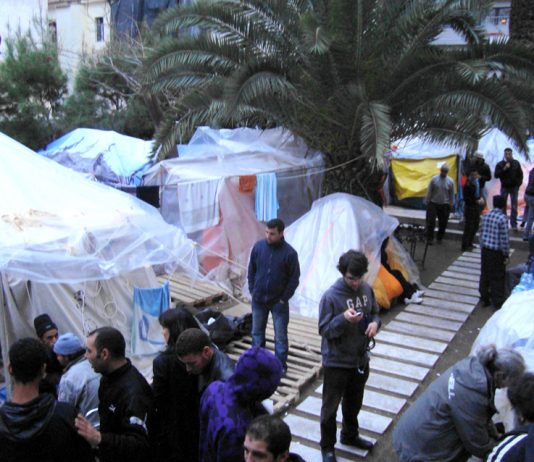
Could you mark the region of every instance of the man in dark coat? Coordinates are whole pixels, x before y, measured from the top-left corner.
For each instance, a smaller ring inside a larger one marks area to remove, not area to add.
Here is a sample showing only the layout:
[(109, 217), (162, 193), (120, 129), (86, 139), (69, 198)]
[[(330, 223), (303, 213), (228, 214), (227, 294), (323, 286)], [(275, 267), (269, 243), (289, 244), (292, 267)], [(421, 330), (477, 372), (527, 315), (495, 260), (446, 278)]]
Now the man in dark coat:
[(93, 460), (90, 446), (77, 434), (74, 424), (76, 410), (72, 405), (65, 403), (57, 403), (51, 394), (45, 393), (39, 394), (39, 383), (44, 373), (47, 354), (45, 348), (37, 339), (24, 338), (15, 342), (10, 348), (8, 369), (13, 381), (13, 390), (11, 399), (0, 408), (0, 457), (3, 462), (88, 462)]
[(464, 230), (462, 238), (462, 251), (472, 250), (474, 239), (479, 227), (480, 215), (485, 200), (482, 197), (482, 189), (480, 185), (480, 176), (476, 170), (472, 170), (470, 173), (463, 190), (464, 204)]
[(282, 220), (274, 219), (267, 222), (265, 232), (266, 238), (257, 242), (252, 249), (248, 269), (248, 286), (252, 299), (252, 345), (265, 347), (265, 334), (269, 313), (272, 313), (275, 338), (275, 354), (281, 363), (284, 369), (287, 369), (288, 344), (287, 331), (289, 319), (289, 301), (299, 284), (300, 270), (297, 252), (284, 239), (283, 233), (285, 226)]
[(59, 334), (57, 326), (52, 320), (48, 314), (44, 313), (34, 318), (34, 327), (38, 338), (45, 347), (47, 353), (46, 372), (40, 383), (39, 387), (40, 393), (50, 393), (57, 398), (57, 388), (59, 384), (63, 370), (63, 366), (59, 363), (53, 348), (58, 339)]
[(510, 224), (513, 230), (517, 230), (518, 198), (519, 187), (521, 186), (523, 179), (523, 174), (521, 166), (519, 162), (513, 158), (513, 152), (511, 148), (506, 148), (504, 151), (504, 159), (497, 164), (495, 170), (495, 178), (499, 178), (501, 183), (501, 190), (500, 195), (505, 198), (505, 206), (510, 195), (511, 207)]
[(149, 441), (149, 430), (153, 409), (153, 398), (152, 391), (146, 380), (125, 356), (125, 341), (120, 331), (111, 327), (103, 327), (89, 333), (86, 343), (86, 356), (95, 371), (102, 374), (99, 391), (99, 404), (100, 426), (98, 431), (87, 419), (80, 415), (76, 419), (76, 426), (80, 435), (86, 439), (92, 446), (98, 448), (100, 462), (145, 462), (151, 460)]

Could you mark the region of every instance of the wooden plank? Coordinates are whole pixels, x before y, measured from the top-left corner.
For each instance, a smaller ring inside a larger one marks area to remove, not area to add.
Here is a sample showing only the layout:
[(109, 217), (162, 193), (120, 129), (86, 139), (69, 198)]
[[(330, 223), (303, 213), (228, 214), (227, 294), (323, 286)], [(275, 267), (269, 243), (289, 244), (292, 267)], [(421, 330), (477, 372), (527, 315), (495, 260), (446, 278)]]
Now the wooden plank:
[[(405, 312), (400, 312), (395, 318), (395, 320), (402, 321), (414, 324), (448, 330), (456, 332), (462, 327), (462, 322), (453, 321), (445, 319), (441, 319), (434, 316), (426, 316), (422, 314), (417, 314)], [(389, 323), (388, 326), (389, 328), (391, 323)]]
[(464, 253), (457, 258), (457, 261), (461, 261), (469, 263), (480, 263), (481, 259), (480, 255)]
[(391, 359), (406, 361), (408, 363), (426, 366), (427, 367), (433, 367), (439, 358), (439, 355), (428, 353), (386, 344), (377, 343), (375, 347), (372, 351), (374, 355), (382, 356)]
[(469, 317), (468, 313), (447, 309), (437, 306), (428, 306), (425, 301), (421, 305), (411, 304), (405, 307), (403, 311), (407, 312), (424, 315), (428, 315), (435, 319), (440, 318), (463, 322)]
[[(424, 298), (423, 302), (420, 306), (426, 306), (440, 309), (444, 311), (451, 312), (457, 312), (469, 315), (473, 311), (475, 304), (471, 302), (467, 304), (464, 302), (457, 302), (450, 300), (443, 296), (444, 292), (440, 291), (430, 291), (427, 292), (432, 292), (429, 296)], [(436, 292), (437, 296), (444, 298), (433, 298), (432, 295), (433, 292)]]
[(475, 277), (475, 280), (470, 280), (466, 278), (448, 277), (442, 275), (442, 276), (438, 277), (435, 281), (436, 282), (444, 284), (449, 284), (455, 287), (459, 286), (472, 289), (476, 289), (478, 292), (478, 284), (479, 286), (478, 278)]
[(443, 353), (449, 344), (443, 342), (425, 339), (418, 337), (411, 336), (388, 331), (386, 327), (377, 334), (377, 345), (384, 342), (405, 347), (415, 348), (415, 349), (428, 351), (434, 353)]
[(472, 274), (471, 272), (463, 273), (452, 271), (447, 270), (442, 273), (442, 276), (446, 278), (458, 279), (464, 281), (472, 281), (477, 283), (477, 288), (480, 277), (480, 274)]
[(478, 264), (474, 262), (465, 262), (467, 261), (457, 259), (453, 264), (456, 266), (460, 266), (465, 268), (469, 268), (477, 270), (477, 269), (480, 270), (480, 264)]
[(436, 290), (441, 290), (448, 293), (452, 293), (456, 295), (461, 295), (470, 296), (475, 298), (475, 304), (477, 303), (479, 294), (479, 290), (471, 289), (457, 285), (445, 284), (437, 282), (433, 282), (428, 288)]
[(426, 367), (405, 363), (383, 357), (372, 355), (370, 363), (371, 375), (375, 372), (381, 372), (412, 379), (422, 381), (428, 374), (430, 370)]
[[(399, 413), (407, 402), (405, 398), (398, 398), (371, 390), (367, 388), (368, 382), (364, 393), (363, 405), (372, 408), (394, 414)], [(315, 393), (322, 394), (323, 385), (322, 384), (317, 388), (315, 389)]]
[(477, 268), (469, 268), (461, 266), (459, 266), (454, 263), (455, 264), (453, 264), (447, 268), (447, 271), (454, 271), (455, 273), (470, 274), (475, 276), (480, 275), (480, 268), (476, 269)]
[[(295, 441), (292, 441), (290, 447), (290, 452), (301, 456), (304, 461), (309, 462), (322, 462), (323, 460), (320, 448), (318, 447), (311, 447), (306, 444)], [(355, 458), (351, 457), (352, 461), (344, 457), (342, 457), (336, 452), (336, 460), (339, 462), (352, 462)]]
[(413, 382), (372, 372), (369, 376), (366, 386), (367, 387), (373, 388), (393, 393), (407, 397), (411, 397), (415, 392), (419, 385), (418, 383)]
[(455, 337), (455, 333), (447, 330), (442, 330), (427, 326), (416, 325), (409, 322), (403, 322), (396, 317), (396, 318), (387, 324), (386, 329), (401, 333), (413, 335), (420, 337), (442, 341), (449, 342)]
[[(381, 434), (386, 431), (392, 420), (391, 418), (363, 410), (361, 410), (358, 417), (359, 426), (361, 429), (375, 433)], [(313, 396), (309, 396), (295, 408), (302, 412), (318, 417), (320, 417), (320, 412), (322, 401), (322, 399)], [(342, 415), (341, 406), (339, 406), (337, 414), (337, 421), (341, 423)], [(320, 432), (320, 427), (317, 421), (317, 428)]]
[(451, 309), (460, 309), (460, 305), (464, 307), (460, 310), (471, 313), (475, 306), (478, 302), (478, 297), (471, 296), (438, 290), (428, 289), (430, 290), (425, 291), (425, 304), (430, 305), (434, 305), (427, 299), (432, 298), (444, 300), (448, 302), (456, 302), (453, 308), (451, 304)]

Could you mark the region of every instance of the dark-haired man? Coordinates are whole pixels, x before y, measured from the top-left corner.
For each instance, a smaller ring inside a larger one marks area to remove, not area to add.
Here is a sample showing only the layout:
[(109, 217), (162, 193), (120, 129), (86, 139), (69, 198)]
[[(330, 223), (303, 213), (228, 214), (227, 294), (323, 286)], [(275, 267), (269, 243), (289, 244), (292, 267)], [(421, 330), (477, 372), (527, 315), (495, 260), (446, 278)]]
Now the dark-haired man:
[(10, 348), (8, 369), (13, 381), (13, 388), (11, 400), (5, 403), (0, 409), (0, 457), (3, 462), (84, 462), (93, 460), (90, 447), (77, 433), (74, 424), (76, 409), (68, 403), (57, 403), (49, 393), (39, 394), (39, 383), (45, 371), (47, 352), (44, 346), (37, 339), (24, 338), (15, 342)]
[(264, 415), (256, 418), (248, 426), (243, 446), (244, 450), (244, 462), (305, 462), (299, 455), (289, 452), (291, 440), (291, 433), (289, 427), (283, 420), (278, 417), (270, 415)]
[(265, 347), (265, 334), (269, 313), (272, 313), (275, 338), (275, 355), (280, 361), (285, 371), (287, 367), (288, 345), (287, 330), (289, 319), (289, 301), (299, 284), (300, 270), (297, 252), (284, 240), (284, 233), (285, 225), (281, 219), (273, 219), (266, 223), (265, 238), (255, 243), (251, 252), (248, 270), (248, 286), (252, 299), (252, 345)]
[(38, 338), (45, 347), (47, 354), (46, 371), (39, 386), (40, 393), (50, 393), (57, 398), (57, 388), (62, 374), (63, 368), (58, 361), (53, 349), (59, 335), (57, 325), (53, 322), (51, 318), (46, 312), (34, 318), (34, 327)]
[(80, 435), (86, 439), (92, 446), (98, 449), (101, 462), (140, 461), (150, 460), (148, 428), (153, 408), (153, 397), (151, 389), (146, 380), (125, 356), (125, 340), (120, 331), (111, 327), (101, 327), (90, 333), (86, 340), (86, 357), (96, 372), (102, 374), (99, 391), (99, 404), (100, 426), (99, 431), (84, 417), (80, 415), (76, 418), (76, 426)]
[(506, 200), (504, 196), (497, 195), (493, 197), (493, 208), (490, 213), (483, 216), (480, 229), (479, 238), (481, 249), (481, 271), (479, 284), (480, 300), (483, 306), (488, 306), (492, 303), (494, 308), (500, 309), (506, 298), (505, 289), (506, 266), (509, 260), (510, 248), (509, 240), (508, 221), (506, 215)]
[(188, 373), (199, 376), (198, 386), (200, 394), (206, 389), (209, 384), (215, 381), (226, 381), (234, 372), (234, 362), (223, 352), (213, 346), (207, 334), (201, 330), (196, 328), (185, 329), (179, 337), (176, 343), (175, 350), (179, 360), (184, 364)]
[(510, 196), (511, 208), (510, 225), (513, 230), (517, 230), (518, 198), (519, 187), (520, 187), (523, 181), (523, 172), (520, 163), (513, 158), (513, 152), (511, 148), (506, 148), (504, 151), (504, 159), (497, 163), (494, 176), (500, 180), (501, 184), (501, 188), (500, 195), (504, 197), (504, 204), (505, 216), (506, 214), (506, 205), (508, 196)]
[(368, 268), (368, 260), (363, 253), (352, 249), (340, 256), (337, 268), (342, 276), (326, 291), (321, 300), (319, 310), (319, 333), (322, 337), (321, 349), (324, 375), (323, 396), (320, 421), (321, 429), (321, 447), (323, 462), (335, 462), (336, 420), (338, 406), (342, 400), (342, 420), (341, 443), (368, 450), (372, 449), (373, 443), (359, 436), (358, 415), (362, 405), (365, 385), (369, 375), (369, 358), (368, 349), (370, 339), (376, 335), (380, 325), (379, 310), (371, 286), (362, 279)]

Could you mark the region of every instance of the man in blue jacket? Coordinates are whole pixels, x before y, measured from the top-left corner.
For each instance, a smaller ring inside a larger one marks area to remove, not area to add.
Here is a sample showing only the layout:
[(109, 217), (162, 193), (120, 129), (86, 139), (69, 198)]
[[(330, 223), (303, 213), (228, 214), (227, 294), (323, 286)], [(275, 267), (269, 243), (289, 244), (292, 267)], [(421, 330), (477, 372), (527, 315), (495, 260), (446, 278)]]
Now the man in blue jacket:
[(275, 354), (285, 371), (287, 367), (288, 344), (287, 331), (289, 319), (289, 310), (288, 301), (293, 295), (299, 283), (300, 271), (297, 252), (284, 240), (283, 234), (285, 226), (281, 219), (273, 219), (266, 223), (265, 239), (256, 242), (252, 250), (248, 270), (248, 284), (250, 293), (252, 297), (252, 336), (253, 346), (265, 347), (265, 333), (269, 312), (272, 314), (275, 336)]

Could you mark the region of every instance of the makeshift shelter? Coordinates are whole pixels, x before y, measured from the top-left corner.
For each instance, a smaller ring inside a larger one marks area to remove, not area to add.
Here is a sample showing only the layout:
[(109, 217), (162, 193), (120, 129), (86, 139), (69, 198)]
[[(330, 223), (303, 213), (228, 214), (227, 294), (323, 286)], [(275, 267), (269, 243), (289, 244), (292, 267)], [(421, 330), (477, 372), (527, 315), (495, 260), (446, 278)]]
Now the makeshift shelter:
[[(528, 178), (530, 170), (534, 167), (534, 162), (527, 159), (524, 152), (517, 150), (513, 142), (503, 133), (497, 129), (492, 129), (479, 140), (478, 151), (484, 155), (485, 162), (489, 165), (492, 173), (492, 180), (486, 183), (488, 198), (500, 193), (500, 180), (493, 177), (497, 163), (504, 159), (504, 149), (510, 146), (514, 151), (514, 158), (520, 162), (523, 172), (523, 182), (519, 192), (519, 197), (520, 209), (524, 208), (524, 192), (528, 183)], [(527, 140), (530, 154), (534, 153), (534, 139)]]
[(449, 176), (454, 180), (456, 192), (458, 188), (459, 162), (458, 150), (442, 144), (432, 143), (416, 137), (399, 141), (393, 144), (389, 154), (391, 178), (389, 182), (389, 192), (395, 204), (412, 208), (424, 208), (423, 200), (426, 195), (429, 182), (434, 175), (438, 174), (441, 165), (446, 162), (449, 167)]
[(261, 223), (275, 217), (281, 218), (288, 225), (309, 210), (314, 200), (319, 197), (321, 191), (323, 159), (319, 152), (310, 152), (303, 140), (280, 128), (265, 130), (243, 128), (230, 130), (199, 127), (188, 145), (178, 145), (179, 158), (162, 161), (150, 169), (143, 178), (143, 185), (156, 185), (160, 187), (161, 213), (167, 222), (181, 226), (199, 245), (202, 267), (211, 279), (222, 281), (231, 281), (233, 286), (242, 287), (250, 250), (255, 241), (263, 236), (264, 227)]
[[(195, 274), (198, 268), (197, 257), (193, 244), (181, 230), (164, 222), (157, 210), (129, 195), (106, 186), (86, 179), (81, 175), (37, 154), (6, 136), (0, 133), (0, 155), (2, 163), (0, 193), (4, 199), (0, 206), (0, 339), (5, 365), (9, 345), (19, 337), (34, 336), (33, 319), (43, 312), (47, 312), (58, 325), (60, 333), (73, 332), (82, 337), (95, 327), (111, 325), (121, 330), (127, 341), (128, 353), (132, 355), (130, 340), (136, 338), (137, 326), (133, 326), (134, 304), (134, 288), (159, 288), (152, 266), (165, 264), (171, 271), (178, 270)], [(134, 361), (148, 376), (152, 359), (143, 361), (143, 357), (134, 357)]]
[(90, 178), (106, 184), (120, 186), (136, 186), (140, 184), (143, 172), (153, 165), (152, 141), (147, 141), (120, 134), (114, 131), (82, 128), (78, 128), (47, 145), (45, 149), (38, 153), (59, 163), (64, 166), (85, 174)]
[[(286, 239), (298, 252), (301, 271), (300, 283), (290, 303), (290, 310), (305, 316), (318, 317), (317, 307), (323, 294), (340, 276), (337, 266), (340, 255), (350, 249), (362, 251), (369, 260), (369, 270), (364, 279), (378, 290), (377, 278), (381, 269), (380, 258), (381, 245), (386, 238), (390, 237), (399, 224), (397, 219), (388, 215), (379, 207), (363, 198), (344, 193), (335, 193), (315, 201), (310, 211), (287, 228), (284, 234)], [(393, 266), (402, 268), (408, 280), (419, 283), (418, 271), (412, 259), (399, 242), (392, 238), (388, 249), (390, 264), (394, 258), (398, 264)]]

